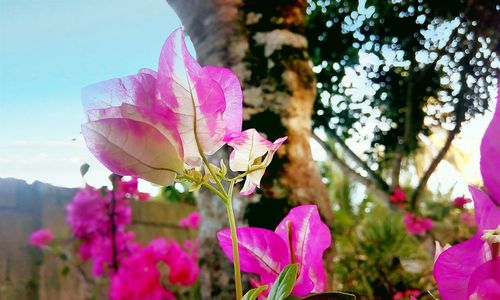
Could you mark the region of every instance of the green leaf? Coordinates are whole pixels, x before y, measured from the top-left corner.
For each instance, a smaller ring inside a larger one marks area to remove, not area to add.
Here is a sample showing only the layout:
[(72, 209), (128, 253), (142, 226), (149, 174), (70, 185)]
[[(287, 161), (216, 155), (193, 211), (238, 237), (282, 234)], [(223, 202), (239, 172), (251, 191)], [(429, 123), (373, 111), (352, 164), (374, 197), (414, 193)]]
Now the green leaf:
[(221, 178), (225, 178), (226, 174), (227, 176), (227, 171), (228, 171), (227, 167), (222, 159), (221, 158), (220, 165), (220, 172)]
[(64, 278), (65, 277), (69, 274), (70, 270), (69, 266), (65, 265), (61, 270), (61, 274)]
[(83, 178), (89, 170), (90, 167), (89, 164), (85, 163), (80, 166), (80, 173)]
[(268, 285), (264, 285), (256, 288), (254, 288), (250, 290), (243, 296), (242, 300), (254, 300), (264, 291), (268, 288)]
[(356, 299), (356, 296), (352, 294), (340, 292), (324, 292), (326, 293), (321, 293), (308, 296), (304, 298), (301, 299), (305, 300), (352, 300)]
[(268, 296), (268, 300), (280, 300), (284, 299), (290, 295), (295, 284), (298, 270), (297, 264), (290, 264), (284, 268), (274, 283)]
[(190, 192), (194, 192), (200, 189), (201, 187), (201, 183), (195, 183), (190, 186), (188, 191)]

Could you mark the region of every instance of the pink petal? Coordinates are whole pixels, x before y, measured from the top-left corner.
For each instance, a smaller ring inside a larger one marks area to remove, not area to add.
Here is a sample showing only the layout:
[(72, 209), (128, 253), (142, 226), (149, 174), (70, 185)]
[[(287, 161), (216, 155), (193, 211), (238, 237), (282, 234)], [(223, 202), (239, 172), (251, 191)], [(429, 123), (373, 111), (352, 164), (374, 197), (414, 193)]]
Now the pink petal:
[(473, 238), (453, 246), (441, 253), (437, 259), (434, 266), (434, 274), (440, 294), (444, 300), (451, 299), (468, 299), (467, 289), (470, 278), (475, 269), (481, 265), (486, 261), (485, 244), (481, 239), (482, 232), (478, 232)]
[(237, 76), (230, 69), (211, 66), (209, 66), (202, 68), (208, 76), (219, 84), (223, 91), (226, 103), (226, 108), (223, 115), (224, 123), (226, 124), (227, 134), (229, 134), (241, 132), (243, 111), (242, 100), (243, 97), (240, 82)]
[(179, 131), (182, 139), (187, 162), (193, 165), (199, 165), (200, 157), (197, 147), (194, 132), (194, 126), (196, 123), (196, 131), (203, 151), (208, 154), (212, 154), (224, 144), (223, 139), (225, 133), (223, 120), (222, 120), (226, 105), (223, 91), (220, 86), (205, 73), (195, 59), (191, 56), (186, 47), (182, 30), (178, 29), (167, 38), (160, 55), (158, 78), (158, 89), (161, 99), (157, 106), (170, 108), (179, 118)]
[(82, 125), (82, 133), (91, 152), (108, 168), (114, 173), (125, 176), (127, 175), (140, 177), (157, 184), (164, 185), (168, 185), (172, 183), (175, 178), (175, 172), (181, 173), (183, 170), (183, 161), (180, 155), (177, 151), (177, 147), (156, 129), (148, 124), (128, 119), (105, 119), (87, 123)]
[[(260, 276), (260, 281), (264, 284), (273, 283), (281, 271), (290, 261), (289, 253), (283, 240), (272, 231), (261, 228), (248, 228), (237, 228), (238, 246), (242, 271), (256, 274)], [(232, 241), (229, 228), (217, 232), (217, 238), (220, 246), (228, 258), (233, 261)]]
[(273, 150), (273, 143), (272, 143), (264, 138), (254, 129), (249, 129), (236, 135), (233, 135), (228, 142), (228, 145), (234, 148), (230, 158), (230, 169), (234, 171), (247, 171), (257, 158), (264, 156), (269, 151)]
[(492, 197), (493, 201), (495, 201), (497, 205), (500, 205), (500, 174), (498, 167), (500, 163), (500, 85), (498, 89), (496, 111), (483, 137), (481, 145), (481, 158), (480, 163), (481, 171), (485, 187), (487, 188), (488, 192)]
[(82, 100), (84, 108), (86, 112), (93, 110), (119, 106), (124, 103), (132, 104), (145, 107), (152, 108), (154, 104), (156, 96), (156, 76), (155, 71), (143, 69), (137, 74), (121, 78), (112, 79), (94, 84), (87, 87), (82, 90)]
[(500, 207), (495, 205), (492, 199), (486, 194), (480, 190), (471, 186), (470, 185), (469, 190), (471, 192), (474, 203), (474, 207), (475, 211), (476, 221), (478, 228), (478, 232), (481, 232), (486, 229), (496, 229), (499, 224), (500, 226)]
[(252, 172), (246, 176), (245, 182), (239, 194), (243, 196), (248, 196), (254, 193), (257, 187), (260, 187), (260, 182), (265, 172), (265, 170), (257, 170), (253, 172)]
[(166, 139), (170, 141), (171, 144), (175, 145), (177, 151), (181, 157), (184, 157), (184, 151), (183, 151), (181, 138), (177, 130), (177, 120), (175, 115), (170, 110), (166, 109), (163, 110), (161, 115), (154, 110), (149, 109), (125, 103), (117, 107), (112, 107), (105, 109), (95, 109), (87, 112), (88, 120), (90, 121), (94, 121), (106, 119), (128, 119), (149, 125), (153, 127), (165, 136)]
[(489, 300), (500, 299), (500, 257), (483, 264), (473, 271), (468, 286), (468, 296), (475, 294), (479, 297), (476, 299)]
[[(263, 168), (252, 172), (246, 176), (246, 180), (244, 186), (239, 194), (245, 196), (252, 194), (256, 188), (260, 186), (260, 182), (265, 172), (265, 168), (271, 163), (274, 154), (287, 138), (287, 137), (280, 138), (273, 143), (264, 138), (254, 129), (249, 129), (239, 133), (226, 136), (226, 140), (229, 146), (233, 147), (234, 149), (231, 153), (229, 161), (230, 169), (234, 171), (247, 171), (253, 166), (259, 166)], [(256, 160), (266, 155), (262, 161), (258, 161)]]
[(51, 229), (39, 229), (31, 234), (29, 240), (30, 244), (33, 246), (41, 248), (49, 245), (54, 239), (54, 235)]
[[(299, 273), (296, 284), (293, 291), (293, 295), (303, 296), (311, 292), (323, 292), (326, 288), (326, 272), (323, 263), (323, 253), (331, 245), (331, 235), (328, 227), (321, 219), (316, 205), (303, 205), (293, 208), (290, 212), (281, 222), (275, 230), (276, 234), (282, 238), (286, 243), (288, 249), (293, 248), (295, 260), (299, 265)], [(288, 226), (291, 226), (291, 232), (292, 246), (289, 242), (289, 233)]]

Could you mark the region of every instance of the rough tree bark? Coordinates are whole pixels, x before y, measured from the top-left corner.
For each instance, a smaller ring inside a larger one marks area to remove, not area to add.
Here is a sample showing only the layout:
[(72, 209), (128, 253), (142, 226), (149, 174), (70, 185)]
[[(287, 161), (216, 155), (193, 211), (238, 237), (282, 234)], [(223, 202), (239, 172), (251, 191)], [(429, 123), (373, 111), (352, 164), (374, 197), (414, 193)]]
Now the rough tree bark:
[[(284, 135), (288, 135), (288, 141), (279, 151), (262, 182), (262, 193), (256, 197), (262, 199), (281, 199), (291, 204), (316, 203), (326, 221), (331, 221), (332, 217), (327, 191), (311, 153), (309, 142), (311, 135), (311, 116), (316, 93), (316, 81), (307, 52), (307, 41), (304, 35), (304, 28), (306, 0), (167, 0), (180, 18), (187, 34), (191, 39), (195, 47), (198, 59), (202, 65), (212, 65), (229, 67), (239, 76), (244, 92), (244, 128), (252, 127), (266, 134), (268, 139), (273, 140)], [(210, 228), (202, 227), (200, 239), (202, 247), (200, 256), (209, 255), (201, 263), (204, 270), (226, 267), (216, 259), (217, 255), (221, 255), (213, 241), (215, 230), (219, 227), (225, 226), (223, 206), (215, 204), (215, 200), (202, 193), (199, 203), (202, 215)], [(227, 282), (233, 280), (225, 275), (217, 277), (218, 273), (204, 272), (202, 283), (203, 298), (223, 298), (228, 295), (222, 289), (233, 286)]]

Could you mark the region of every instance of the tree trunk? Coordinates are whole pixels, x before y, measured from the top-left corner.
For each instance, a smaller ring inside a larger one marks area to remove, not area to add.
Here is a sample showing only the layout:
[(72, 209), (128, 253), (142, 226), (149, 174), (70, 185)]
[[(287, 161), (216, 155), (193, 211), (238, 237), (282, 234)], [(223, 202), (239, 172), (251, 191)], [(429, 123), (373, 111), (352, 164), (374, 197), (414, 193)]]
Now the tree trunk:
[[(287, 135), (289, 140), (282, 146), (262, 181), (262, 189), (257, 197), (260, 199), (273, 200), (279, 199), (292, 205), (311, 203), (317, 204), (323, 217), (328, 223), (333, 219), (329, 203), (328, 194), (312, 155), (309, 143), (311, 135), (311, 116), (316, 93), (316, 81), (307, 52), (307, 41), (304, 34), (306, 0), (167, 0), (180, 18), (187, 34), (191, 38), (197, 53), (197, 58), (202, 65), (211, 65), (229, 67), (239, 76), (244, 92), (244, 128), (252, 127), (263, 133), (271, 140)], [(205, 202), (215, 202), (202, 195), (200, 209), (203, 216), (211, 228), (225, 225), (220, 216), (224, 214), (222, 205), (217, 210)], [(220, 297), (215, 291), (224, 282), (213, 278), (209, 280), (207, 276), (216, 277), (216, 273), (207, 272), (202, 279), (203, 298)], [(214, 243), (204, 243), (210, 239), (214, 240), (214, 230), (204, 231), (202, 227), (201, 234), (201, 254), (221, 255)], [(219, 266), (201, 266), (206, 271)], [(211, 264), (208, 260), (201, 264)], [(226, 283), (223, 287), (231, 286)]]

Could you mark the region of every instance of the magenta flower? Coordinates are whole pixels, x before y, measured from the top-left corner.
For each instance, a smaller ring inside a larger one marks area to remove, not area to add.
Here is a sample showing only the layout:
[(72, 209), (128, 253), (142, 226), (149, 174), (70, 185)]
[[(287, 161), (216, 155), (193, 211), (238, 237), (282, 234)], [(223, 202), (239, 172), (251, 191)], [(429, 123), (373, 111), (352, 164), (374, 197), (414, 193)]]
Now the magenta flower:
[(500, 88), (497, 100), (497, 108), (493, 118), (483, 138), (481, 146), (481, 156), (480, 167), (487, 193), (473, 187), (469, 188), (473, 198), (477, 228), (476, 234), (470, 239), (449, 248), (440, 254), (436, 261), (434, 268), (434, 276), (443, 299), (454, 299), (458, 300), (465, 299), (499, 299), (500, 295), (500, 176), (498, 169), (500, 163)]
[[(66, 207), (67, 213), (67, 221), (70, 225), (74, 236), (81, 239), (86, 239), (98, 234), (102, 234), (111, 230), (110, 210), (111, 195), (110, 191), (106, 191), (104, 195), (98, 190), (88, 185), (77, 192), (72, 200)], [(132, 212), (130, 207), (126, 202), (124, 198), (117, 195), (114, 216), (116, 225), (120, 230), (124, 230), (125, 226), (131, 223), (131, 216)]]
[[(80, 240), (79, 252), (80, 256), (83, 260), (92, 260), (92, 271), (95, 276), (100, 276), (108, 273), (111, 269), (113, 265), (113, 256), (111, 212), (111, 203), (112, 199), (110, 191), (104, 189), (104, 194), (99, 190), (87, 185), (86, 187), (78, 191), (70, 203), (66, 206), (67, 214), (67, 220), (72, 230), (73, 235)], [(135, 197), (128, 193), (134, 191), (133, 189), (126, 193), (121, 189), (125, 188), (117, 181), (118, 190), (115, 193), (115, 202), (113, 215), (115, 227), (115, 236), (116, 257), (119, 261), (130, 254), (132, 248), (137, 246), (133, 242), (133, 233), (126, 231), (126, 226), (131, 223), (131, 208), (126, 197)], [(125, 180), (125, 186), (129, 182)]]
[(131, 177), (130, 179), (126, 180), (125, 178), (121, 178), (121, 180), (117, 180), (115, 183), (116, 187), (116, 192), (118, 197), (123, 197), (136, 198), (143, 201), (149, 200), (150, 196), (149, 193), (144, 193), (139, 191), (138, 188), (138, 179), (135, 177)]
[(460, 215), (460, 220), (469, 227), (471, 227), (475, 226), (475, 220), (473, 216), (472, 216), (470, 212), (466, 211), (462, 211)]
[(402, 189), (399, 187), (397, 187), (393, 192), (390, 197), (390, 201), (396, 204), (406, 203), (405, 202), (407, 201), (407, 196), (403, 189)]
[(165, 260), (169, 267), (169, 271), (168, 278), (170, 283), (175, 284), (179, 284), (185, 286), (193, 285), (196, 281), (200, 271), (197, 262), (196, 257), (187, 252), (176, 242), (170, 242), (168, 251)]
[(254, 129), (250, 129), (227, 137), (228, 145), (234, 149), (230, 156), (230, 170), (237, 172), (245, 172), (253, 168), (256, 169), (246, 176), (246, 180), (240, 194), (245, 196), (253, 193), (256, 188), (260, 186), (260, 182), (265, 172), (265, 168), (270, 164), (275, 153), (288, 137), (283, 137), (278, 139), (273, 143), (264, 138)]
[(41, 248), (48, 246), (54, 239), (54, 235), (51, 229), (39, 229), (31, 234), (29, 240), (29, 241), (31, 245), (36, 247)]
[(472, 202), (472, 200), (463, 196), (459, 196), (461, 197), (456, 197), (453, 202), (455, 207), (460, 209), (464, 207), (465, 204)]
[[(242, 271), (259, 275), (259, 284), (272, 284), (284, 267), (293, 262), (299, 265), (298, 277), (292, 295), (303, 296), (313, 292), (323, 292), (326, 287), (326, 273), (323, 263), (323, 253), (331, 245), (331, 237), (329, 229), (321, 220), (316, 205), (304, 205), (292, 209), (288, 215), (284, 218), (274, 231), (268, 229), (247, 227), (237, 229), (239, 251)], [(232, 242), (229, 229), (225, 229), (218, 232), (217, 237), (221, 248), (229, 259), (233, 262)]]
[(161, 278), (161, 273), (157, 266), (163, 260), (168, 250), (168, 245), (163, 239), (157, 239), (152, 241), (145, 247), (137, 251), (132, 255), (123, 261), (119, 270), (112, 278), (110, 292), (109, 292), (111, 300), (140, 300), (144, 299), (159, 300), (163, 300), (176, 299), (173, 293), (168, 290), (162, 285)]
[(422, 293), (418, 290), (412, 289), (411, 289), (404, 291), (405, 292), (399, 291), (397, 292), (393, 295), (392, 300), (404, 300), (408, 299), (413, 300), (411, 299), (415, 299)]
[(184, 228), (192, 229), (194, 230), (198, 228), (200, 224), (201, 220), (201, 214), (198, 212), (193, 212), (188, 215), (188, 216), (184, 218), (179, 221), (179, 227)]
[(104, 165), (116, 174), (136, 176), (161, 185), (168, 185), (172, 183), (177, 173), (183, 173), (185, 163), (192, 166), (200, 166), (201, 159), (197, 146), (197, 139), (205, 154), (212, 154), (223, 146), (226, 135), (241, 131), (242, 119), (242, 91), (237, 77), (228, 69), (207, 66), (202, 68), (189, 53), (186, 47), (182, 30), (178, 29), (167, 38), (160, 55), (158, 72), (144, 69), (137, 74), (92, 85), (83, 90), (83, 102), (89, 122), (82, 125), (82, 132), (90, 150)]
[(161, 238), (157, 238), (144, 247), (138, 249), (130, 256), (124, 260), (117, 274), (113, 276), (110, 291), (110, 298), (113, 300), (141, 300), (145, 299), (158, 300), (163, 300), (176, 299), (173, 293), (166, 289), (162, 282), (162, 274), (158, 266), (163, 265), (168, 271), (168, 282), (171, 284), (190, 285), (195, 282), (199, 273), (199, 269), (195, 262), (189, 256), (176, 242), (168, 242)]
[(405, 213), (404, 218), (403, 216), (403, 221), (408, 232), (414, 235), (423, 235), (427, 232), (431, 230), (433, 226), (433, 221), (429, 218), (423, 218), (413, 215), (409, 213)]

